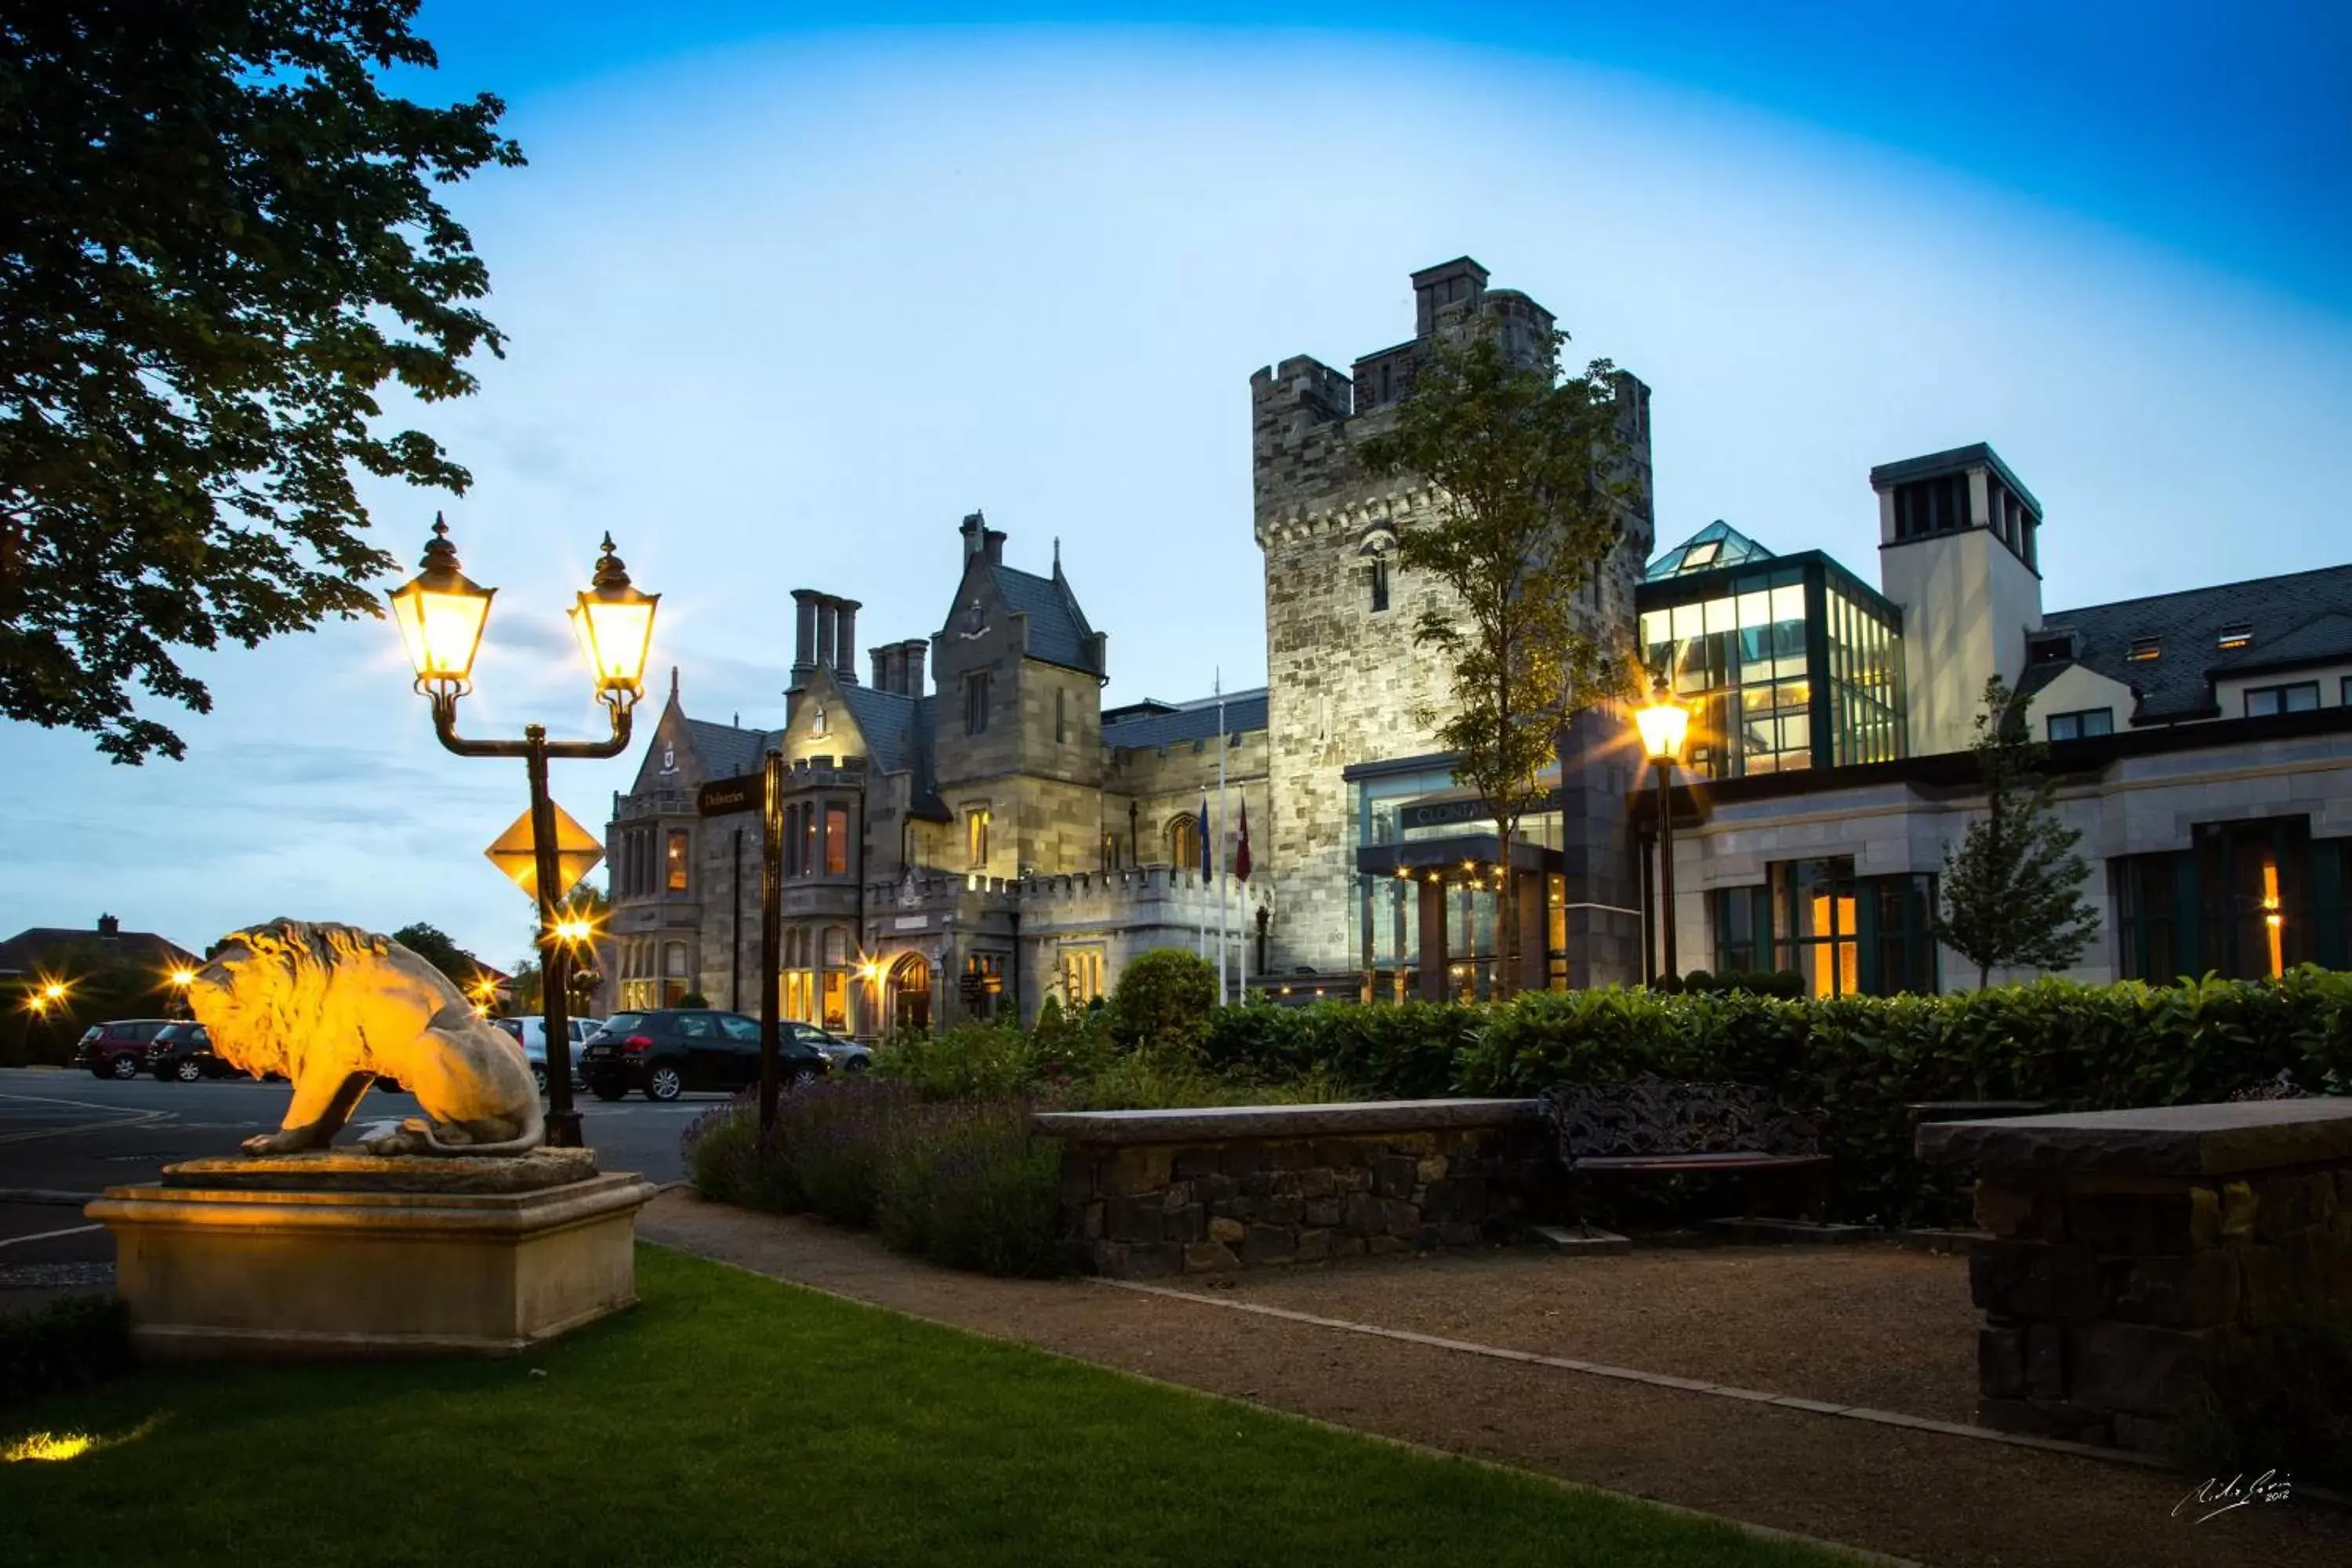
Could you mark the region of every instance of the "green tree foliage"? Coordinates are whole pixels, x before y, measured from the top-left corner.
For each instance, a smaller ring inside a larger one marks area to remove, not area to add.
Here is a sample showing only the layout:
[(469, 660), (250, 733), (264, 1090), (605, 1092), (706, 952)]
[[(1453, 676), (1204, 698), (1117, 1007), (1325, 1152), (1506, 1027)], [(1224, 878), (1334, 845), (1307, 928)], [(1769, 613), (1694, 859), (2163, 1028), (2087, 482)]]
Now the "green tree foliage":
[(381, 613), (366, 584), (394, 562), (368, 542), (354, 472), (463, 492), (470, 477), (425, 432), (381, 426), (384, 384), (427, 403), (473, 391), (464, 360), (502, 336), (469, 302), (487, 294), (488, 272), (435, 190), (522, 155), (496, 128), (504, 106), (488, 94), (438, 110), (379, 91), (380, 72), (435, 66), (433, 48), (409, 30), (416, 0), (0, 0), (0, 716), (87, 731), (119, 763), (184, 753), (180, 736), (134, 707), (133, 688), (204, 713), (211, 698), (174, 654), (313, 628), (323, 616)]
[(463, 989), (468, 989), (482, 973), (485, 967), (474, 953), (457, 945), (453, 939), (430, 923), (415, 922), (391, 933), (391, 939), (423, 958)]
[[(1634, 499), (1633, 481), (1624, 476), (1611, 363), (1595, 360), (1581, 375), (1562, 379), (1558, 358), (1568, 334), (1554, 332), (1535, 366), (1516, 363), (1489, 323), (1476, 322), (1443, 338), (1415, 371), (1413, 389), (1389, 431), (1363, 441), (1359, 452), (1373, 474), (1422, 476), (1439, 492), (1435, 521), (1407, 530), (1397, 542), (1400, 568), (1430, 574), (1450, 591), (1415, 622), (1416, 643), (1448, 659), (1453, 674), (1449, 708), (1415, 715), (1457, 759), (1455, 777), (1477, 788), (1495, 812), (1500, 860), (1507, 867), (1521, 818), (1541, 802), (1538, 774), (1557, 755), (1558, 731), (1570, 715), (1601, 691), (1606, 650), (1579, 625), (1577, 596), (1622, 535), (1622, 506)], [(1498, 879), (1498, 995), (1516, 990), (1517, 931), (1514, 879)]]
[(1172, 947), (1141, 953), (1125, 966), (1114, 990), (1109, 1009), (1112, 1034), (1119, 1043), (1133, 1049), (1165, 1058), (1185, 1058), (1196, 1047), (1217, 1000), (1215, 967), (1195, 953)]
[(2055, 780), (2043, 772), (2047, 752), (2027, 731), (2025, 710), (1997, 675), (1986, 683), (1972, 749), (1986, 797), (1986, 816), (1971, 823), (1959, 847), (1948, 852), (1936, 935), (1978, 967), (1981, 990), (1995, 967), (2022, 966), (2058, 971), (2072, 966), (2095, 937), (2100, 924), (2097, 910), (2081, 893), (2091, 868), (2074, 849), (2081, 835), (2059, 823), (2054, 804)]

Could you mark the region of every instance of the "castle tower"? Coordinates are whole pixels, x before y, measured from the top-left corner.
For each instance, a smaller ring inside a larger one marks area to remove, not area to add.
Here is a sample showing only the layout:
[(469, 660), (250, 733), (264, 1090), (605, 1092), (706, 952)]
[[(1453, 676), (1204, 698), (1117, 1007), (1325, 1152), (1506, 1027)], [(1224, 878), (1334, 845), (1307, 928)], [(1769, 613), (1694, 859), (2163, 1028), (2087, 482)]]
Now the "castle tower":
[[(1374, 479), (1360, 465), (1355, 444), (1390, 427), (1433, 337), (1465, 323), (1486, 321), (1524, 363), (1538, 363), (1554, 317), (1525, 294), (1487, 287), (1488, 271), (1466, 256), (1412, 274), (1416, 301), (1414, 338), (1356, 361), (1351, 375), (1302, 355), (1252, 375), (1255, 536), (1264, 554), (1270, 713), (1270, 848), (1263, 862), (1275, 869), (1272, 966), (1343, 973), (1359, 966), (1351, 921), (1357, 898), (1358, 811), (1347, 769), (1437, 753), (1437, 741), (1412, 717), (1418, 708), (1447, 708), (1451, 672), (1413, 643), (1414, 622), (1445, 590), (1392, 564), (1397, 538), (1430, 515), (1434, 499), (1417, 478)], [(1619, 422), (1643, 499), (1585, 606), (1592, 626), (1613, 642), (1631, 641), (1635, 590), (1653, 542), (1647, 387), (1628, 373), (1617, 378)]]

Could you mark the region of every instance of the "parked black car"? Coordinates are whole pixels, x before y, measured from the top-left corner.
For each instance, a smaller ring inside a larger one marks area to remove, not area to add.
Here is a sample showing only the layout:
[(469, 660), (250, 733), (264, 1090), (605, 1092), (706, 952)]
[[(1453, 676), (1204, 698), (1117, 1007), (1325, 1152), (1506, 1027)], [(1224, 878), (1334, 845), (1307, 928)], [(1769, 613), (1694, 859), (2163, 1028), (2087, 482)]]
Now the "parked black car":
[(90, 1026), (78, 1044), (72, 1065), (89, 1070), (100, 1079), (130, 1079), (137, 1077), (144, 1065), (149, 1046), (170, 1019), (131, 1019), (103, 1022)]
[(165, 1025), (155, 1036), (144, 1057), (144, 1067), (157, 1078), (192, 1083), (201, 1079), (230, 1077), (242, 1079), (247, 1076), (215, 1054), (204, 1024), (191, 1021), (178, 1021)]
[[(741, 1015), (709, 1009), (666, 1009), (614, 1014), (581, 1049), (580, 1075), (600, 1100), (616, 1101), (635, 1089), (656, 1101), (671, 1101), (688, 1090), (734, 1091), (757, 1084), (760, 1074), (760, 1023)], [(789, 1029), (780, 1031), (779, 1070), (785, 1083), (806, 1081), (823, 1075), (831, 1065), (825, 1053), (793, 1037)]]

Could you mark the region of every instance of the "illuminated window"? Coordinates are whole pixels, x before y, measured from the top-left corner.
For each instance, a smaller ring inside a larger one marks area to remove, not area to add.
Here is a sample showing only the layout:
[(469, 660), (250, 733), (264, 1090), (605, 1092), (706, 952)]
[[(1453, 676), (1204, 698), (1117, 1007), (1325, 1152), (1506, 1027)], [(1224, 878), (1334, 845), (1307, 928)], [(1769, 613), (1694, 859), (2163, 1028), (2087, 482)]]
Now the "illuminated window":
[(1082, 1006), (1104, 995), (1104, 952), (1100, 947), (1067, 948), (1063, 952), (1064, 1001), (1067, 1006)]
[(2158, 659), (2161, 655), (2161, 638), (2154, 637), (2133, 638), (2128, 647), (2126, 657), (2130, 661), (2147, 661)]
[(666, 864), (666, 887), (668, 891), (682, 892), (689, 889), (689, 866), (690, 835), (686, 829), (670, 829), (667, 836)]
[(975, 869), (985, 868), (989, 859), (989, 833), (991, 823), (991, 811), (983, 805), (968, 809), (965, 816), (967, 833), (967, 854), (969, 866)]
[(2217, 647), (2222, 650), (2233, 650), (2248, 647), (2253, 638), (2252, 624), (2241, 623), (2221, 628), (2217, 637)]
[(1723, 542), (1719, 540), (1709, 540), (1690, 545), (1675, 570), (1679, 572), (1700, 570), (1715, 564), (1721, 552)]
[(849, 843), (847, 808), (845, 805), (828, 804), (824, 811), (824, 842), (825, 875), (832, 877), (845, 876), (848, 872)]
[(1202, 842), (1199, 824), (1188, 814), (1179, 816), (1172, 820), (1167, 832), (1172, 862), (1179, 868), (1198, 868), (1202, 862)]

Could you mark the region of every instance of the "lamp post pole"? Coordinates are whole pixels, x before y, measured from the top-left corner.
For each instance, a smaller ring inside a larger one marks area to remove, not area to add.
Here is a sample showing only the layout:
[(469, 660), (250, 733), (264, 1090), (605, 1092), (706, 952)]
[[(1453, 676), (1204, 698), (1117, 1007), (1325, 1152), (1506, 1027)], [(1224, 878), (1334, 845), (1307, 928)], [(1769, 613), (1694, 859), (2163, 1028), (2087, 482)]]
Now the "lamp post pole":
[(771, 748), (765, 754), (762, 773), (761, 878), (759, 1124), (762, 1134), (773, 1129), (778, 1107), (781, 1012), (780, 992), (783, 763), (782, 751)]
[(590, 588), (570, 614), (612, 728), (608, 740), (550, 742), (543, 725), (528, 725), (520, 741), (470, 741), (457, 732), (457, 703), (470, 688), (470, 670), (496, 589), (484, 589), (463, 575), (445, 522), (437, 518), (418, 577), (389, 595), (394, 618), (415, 671), (417, 689), (428, 698), (436, 736), (446, 750), (460, 756), (523, 759), (527, 765), (547, 1069), (546, 1142), (560, 1148), (582, 1144), (581, 1121), (572, 1098), (567, 984), (570, 934), (560, 927), (557, 904), (565, 892), (546, 767), (551, 758), (593, 760), (615, 757), (627, 749), (658, 596), (636, 592), (606, 534)]
[(1659, 828), (1659, 878), (1662, 974), (1678, 978), (1675, 912), (1673, 846), (1671, 833), (1671, 803), (1669, 776), (1673, 764), (1670, 757), (1661, 756), (1654, 759)]

